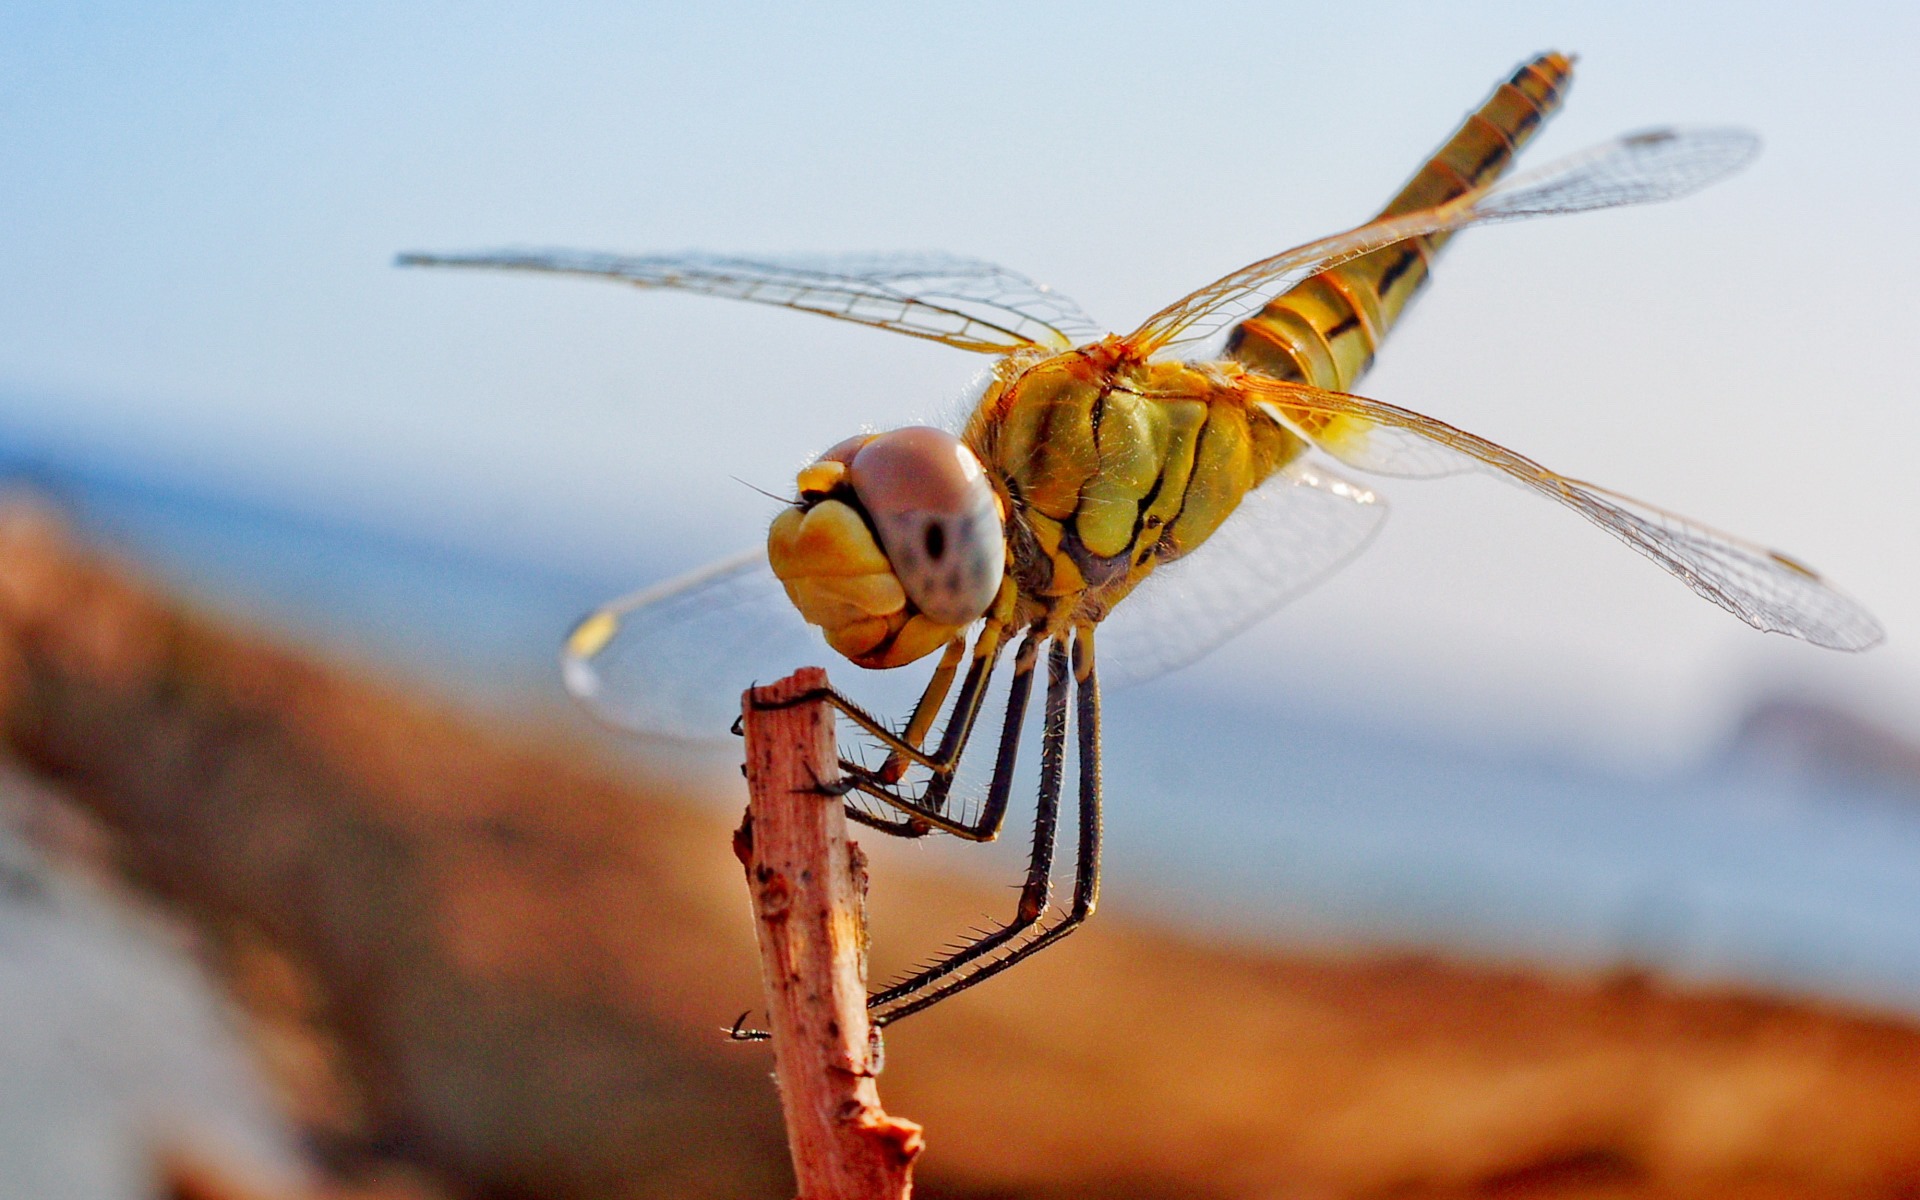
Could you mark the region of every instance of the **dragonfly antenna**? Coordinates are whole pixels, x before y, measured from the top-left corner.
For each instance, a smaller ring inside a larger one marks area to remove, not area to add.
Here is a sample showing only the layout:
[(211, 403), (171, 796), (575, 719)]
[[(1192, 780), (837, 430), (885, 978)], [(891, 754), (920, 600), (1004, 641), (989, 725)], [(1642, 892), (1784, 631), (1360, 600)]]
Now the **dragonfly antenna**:
[(782, 496), (756, 485), (737, 476), (730, 476), (733, 480), (766, 497), (787, 506), (798, 506), (799, 500)]

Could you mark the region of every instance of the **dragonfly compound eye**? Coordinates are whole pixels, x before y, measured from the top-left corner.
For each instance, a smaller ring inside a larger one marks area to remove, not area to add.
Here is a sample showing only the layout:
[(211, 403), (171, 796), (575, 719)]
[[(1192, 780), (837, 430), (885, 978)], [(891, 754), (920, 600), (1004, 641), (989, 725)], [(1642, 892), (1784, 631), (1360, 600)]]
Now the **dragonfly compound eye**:
[(977, 457), (962, 441), (945, 431), (926, 427), (909, 427), (875, 437), (860, 448), (849, 465), (849, 482), (874, 527), (895, 574), (915, 606), (933, 620), (952, 626), (963, 626), (982, 616), (998, 592), (1005, 565), (1005, 539), (993, 490)]
[(799, 501), (776, 518), (769, 531), (768, 561), (803, 618), (820, 629), (831, 646), (860, 666), (877, 669), (904, 666), (945, 645), (982, 614), (998, 592), (1006, 555), (997, 501), (976, 457), (955, 437), (934, 429), (908, 429), (844, 442), (798, 474)]

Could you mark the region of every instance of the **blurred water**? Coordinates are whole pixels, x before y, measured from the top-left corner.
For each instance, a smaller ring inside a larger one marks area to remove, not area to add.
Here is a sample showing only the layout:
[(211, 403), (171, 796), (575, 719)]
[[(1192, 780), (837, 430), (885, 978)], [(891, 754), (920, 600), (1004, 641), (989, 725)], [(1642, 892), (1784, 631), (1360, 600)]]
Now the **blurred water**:
[[(1521, 748), (1468, 747), (1407, 727), (1322, 712), (1279, 685), (1258, 695), (1226, 691), (1202, 668), (1108, 697), (1108, 905), (1242, 938), (1288, 937), (1543, 960), (1579, 967), (1634, 963), (1701, 980), (1749, 981), (1920, 1010), (1920, 796), (1891, 781), (1822, 779), (1735, 757), (1652, 778)], [(471, 704), (564, 710), (553, 657), (560, 635), (588, 607), (643, 580), (578, 576), (222, 499), (105, 466), (59, 469), (11, 464), (57, 494), (87, 529), (211, 606), (450, 688)], [(732, 761), (725, 753), (703, 760), (719, 790), (728, 788)]]
[(1577, 966), (1642, 965), (1700, 980), (1749, 980), (1920, 1009), (1920, 794), (1891, 783), (1785, 774), (1742, 759), (1716, 759), (1667, 777), (1637, 777), (1580, 763), (1469, 751), (1398, 730), (1360, 728), (1281, 708), (1189, 705), (1178, 722), (1124, 697), (1115, 703), (1107, 760), (1115, 782), (1112, 821), (1123, 861), (1167, 884), (1175, 909), (1240, 932), (1288, 931), (1393, 945), (1443, 945), (1485, 956), (1545, 959)]

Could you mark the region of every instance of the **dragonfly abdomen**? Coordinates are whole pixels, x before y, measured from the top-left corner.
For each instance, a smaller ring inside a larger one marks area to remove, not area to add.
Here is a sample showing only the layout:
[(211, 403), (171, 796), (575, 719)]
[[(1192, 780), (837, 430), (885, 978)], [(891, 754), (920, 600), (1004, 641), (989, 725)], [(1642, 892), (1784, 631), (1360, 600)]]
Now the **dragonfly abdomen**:
[[(1449, 236), (1437, 233), (1388, 247), (1313, 276), (1268, 303), (1261, 312), (1240, 323), (1229, 335), (1228, 354), (1243, 364), (1268, 375), (1338, 391), (1350, 391), (1370, 365), (1381, 343), (1427, 278), (1432, 258)], [(1494, 180), (1508, 168), (1518, 150), (1559, 107), (1571, 78), (1572, 60), (1550, 52), (1523, 65), (1486, 100), (1422, 166), (1380, 214), (1390, 216), (1437, 205)]]

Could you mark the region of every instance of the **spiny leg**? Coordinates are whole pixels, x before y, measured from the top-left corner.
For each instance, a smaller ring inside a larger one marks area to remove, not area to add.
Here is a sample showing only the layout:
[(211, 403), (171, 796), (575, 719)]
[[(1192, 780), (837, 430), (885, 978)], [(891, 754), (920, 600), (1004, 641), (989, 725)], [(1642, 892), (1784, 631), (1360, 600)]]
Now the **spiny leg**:
[[(1004, 623), (990, 617), (975, 639), (972, 665), (940, 747), (932, 752), (922, 748), (833, 686), (805, 690), (776, 702), (763, 704), (762, 708), (786, 708), (819, 701), (828, 703), (892, 753), (936, 772), (950, 771), (957, 760), (986, 684), (1004, 644)], [(906, 732), (910, 734), (916, 727), (929, 727), (951, 678), (945, 656), (916, 705)], [(739, 732), (740, 722), (736, 719), (734, 731)], [(862, 768), (869, 775), (879, 774)]]
[[(1078, 846), (1074, 892), (1069, 910), (1060, 920), (1001, 956), (988, 959), (975, 970), (910, 996), (903, 995), (871, 1016), (874, 1026), (883, 1026), (920, 1011), (994, 975), (1064, 937), (1089, 919), (1097, 906), (1099, 891), (1102, 793), (1100, 745), (1100, 700), (1093, 653), (1092, 626), (1077, 630), (1073, 656), (1074, 675), (1077, 682), (1077, 750), (1080, 776)], [(1053, 690), (1050, 685), (1049, 704), (1052, 708)]]
[(989, 785), (988, 796), (976, 825), (990, 838), (996, 836), (1006, 814), (1013, 784), (1020, 740), (1026, 717), (1032, 682), (1042, 635), (1031, 631), (1023, 640), (1016, 653), (1014, 674), (1011, 680), (994, 768)]
[[(969, 840), (988, 841), (998, 836), (1008, 806), (1021, 731), (1023, 726), (1042, 634), (1029, 631), (1016, 652), (999, 746), (985, 804), (974, 822), (944, 822), (939, 827)], [(849, 788), (878, 796), (897, 807), (911, 804), (927, 810), (941, 811), (955, 779), (954, 775), (936, 776), (929, 781), (927, 794), (917, 800), (897, 796), (891, 788), (879, 793), (855, 774), (842, 782)], [(854, 818), (876, 827), (880, 819), (864, 813)], [(898, 824), (928, 824), (919, 817), (910, 817)], [(859, 811), (849, 807), (849, 815)]]
[[(966, 651), (964, 638), (956, 638), (949, 642), (934, 673), (918, 701), (901, 736), (904, 741), (912, 745), (923, 745), (935, 720), (944, 704), (960, 662)], [(877, 774), (888, 783), (897, 783), (905, 774), (911, 764), (907, 757), (894, 750), (890, 754)]]
[[(945, 803), (956, 778), (953, 768), (933, 774), (922, 797), (907, 796), (864, 767), (843, 760), (841, 764), (847, 786), (881, 800), (908, 816), (904, 824), (917, 821), (972, 841), (991, 841), (997, 836), (1005, 815), (1012, 779), (1012, 755), (1017, 747), (1009, 748), (1003, 722), (1002, 747), (985, 807), (974, 821), (959, 820), (944, 813)], [(938, 752), (956, 762), (976, 727), (988, 677), (994, 666), (989, 659), (982, 670), (977, 656), (975, 671), (969, 673)], [(1024, 712), (1042, 633), (1029, 631), (1017, 651), (1008, 709), (1015, 731)]]
[[(965, 638), (955, 638), (947, 644), (936, 669), (915, 705), (907, 725), (899, 736), (910, 745), (922, 745), (945, 700), (967, 648)], [(848, 819), (892, 836), (919, 839), (933, 832), (934, 826), (916, 816), (889, 818), (848, 803), (844, 808)], [(896, 784), (912, 763), (898, 751), (890, 751), (882, 767), (873, 775), (889, 784)], [(831, 789), (840, 796), (857, 789), (850, 781)], [(842, 755), (840, 760), (844, 768), (850, 762)], [(956, 711), (966, 703), (964, 696)]]
[[(869, 736), (890, 751), (891, 755), (939, 774), (950, 774), (964, 749), (989, 678), (1004, 646), (1006, 620), (998, 611), (986, 619), (974, 643), (973, 661), (938, 750), (929, 752), (831, 685), (798, 693), (766, 707), (782, 708), (820, 701), (828, 703)], [(951, 676), (946, 669), (947, 655), (943, 655), (941, 667), (937, 668), (908, 722), (908, 734), (917, 726), (929, 728)], [(868, 779), (879, 779), (883, 774), (852, 763), (852, 767)], [(891, 770), (891, 756), (883, 771)], [(735, 721), (736, 734), (741, 724)]]
[[(1018, 647), (989, 795), (977, 826), (991, 837), (1003, 821), (1017, 765), (1017, 756), (1042, 634), (1030, 630)], [(1065, 651), (1055, 642), (1050, 660), (1048, 719), (1054, 764), (1050, 797), (1044, 786), (1041, 806), (1046, 818), (1036, 817), (1035, 842), (1027, 887), (1023, 891), (1020, 914), (1044, 912), (1048, 887), (1046, 879), (1053, 852), (1065, 717)], [(868, 998), (870, 1008), (925, 987), (1001, 944), (1033, 923), (1030, 917)], [(929, 829), (912, 818), (895, 824), (850, 806), (845, 811), (853, 820), (898, 836), (923, 836)], [(763, 1030), (744, 1028), (744, 1013), (727, 1033), (734, 1041), (762, 1041), (772, 1036)], [(1039, 901), (1030, 905), (1026, 894), (1034, 890), (1038, 876)], [(918, 832), (906, 832), (910, 825), (918, 825)], [(844, 790), (845, 780), (834, 790)]]
[[(891, 836), (909, 839), (915, 839), (927, 836), (934, 831), (934, 827), (923, 820), (912, 817), (893, 819), (871, 812), (848, 803), (844, 808), (847, 819), (863, 826), (877, 830)], [(834, 794), (846, 794), (840, 789), (834, 789)]]
[[(932, 754), (912, 743), (832, 686), (807, 691), (781, 701), (772, 707), (789, 707), (803, 702), (824, 701), (848, 717), (855, 725), (891, 751), (888, 761), (879, 772), (842, 756), (839, 763), (844, 777), (835, 794), (856, 790), (874, 797), (906, 815), (897, 822), (850, 805), (845, 810), (854, 821), (895, 836), (920, 837), (937, 828), (971, 840), (991, 840), (994, 830), (980, 823), (956, 821), (941, 811), (959, 760), (976, 725), (988, 683), (1004, 647), (1004, 624), (989, 618), (974, 641), (973, 661), (938, 747)], [(929, 728), (953, 675), (946, 668), (955, 657), (951, 646), (915, 707), (907, 732)], [(924, 798), (901, 794), (886, 776), (896, 760), (928, 766), (933, 773)]]
[[(943, 702), (965, 649), (965, 640), (956, 638), (948, 647), (917, 703), (903, 736), (906, 741), (917, 743), (924, 738)], [(956, 718), (966, 710), (970, 728), (1001, 647), (997, 622), (992, 622), (975, 641), (975, 659), (955, 709)], [(915, 816), (893, 821), (848, 804), (843, 808), (848, 819), (891, 835), (912, 838), (927, 836), (934, 826)], [(856, 723), (872, 733), (880, 723), (830, 687), (804, 692), (804, 698), (822, 700), (844, 712), (858, 712), (864, 719)], [(1019, 708), (1023, 711), (1033, 660), (1030, 634), (1016, 658), (1025, 664), (1012, 681)], [(725, 1032), (732, 1041), (767, 1041), (773, 1036), (769, 1031), (745, 1026), (749, 1012), (743, 1012)], [(831, 784), (815, 778), (814, 789), (822, 795), (843, 796), (857, 786), (850, 777)], [(968, 731), (963, 729), (956, 743), (951, 721), (940, 750), (957, 761)], [(865, 770), (842, 757), (839, 761), (844, 772)], [(786, 708), (797, 701), (787, 700), (762, 708)], [(744, 735), (743, 722), (735, 721), (735, 735)], [(889, 765), (901, 758), (897, 751), (888, 758)], [(1003, 810), (1005, 788), (1001, 788)]]
[[(961, 970), (1011, 944), (1038, 922), (1048, 907), (1058, 822), (1058, 804), (1064, 767), (1070, 679), (1066, 646), (1057, 640), (1050, 647), (1048, 693), (1043, 721), (1041, 772), (1029, 869), (1013, 919), (869, 997), (869, 1007), (884, 1010), (878, 1022), (893, 1019), (889, 1006), (908, 1001)], [(1031, 679), (1033, 651), (1038, 635), (1030, 635), (1020, 649), (1025, 671), (1015, 676), (1016, 690), (1010, 701), (987, 808), (1003, 814), (1013, 775), (1024, 716), (1027, 688), (1020, 684)], [(958, 984), (966, 986), (971, 975)]]

